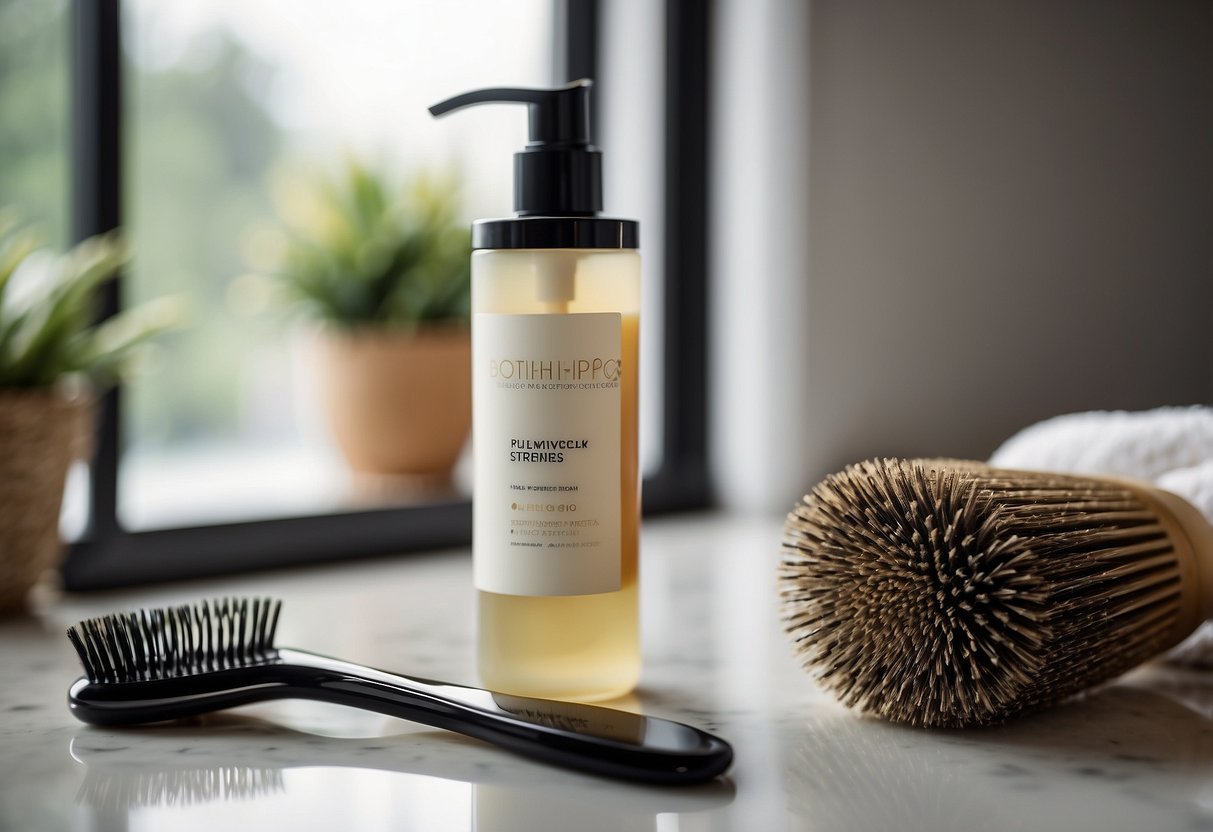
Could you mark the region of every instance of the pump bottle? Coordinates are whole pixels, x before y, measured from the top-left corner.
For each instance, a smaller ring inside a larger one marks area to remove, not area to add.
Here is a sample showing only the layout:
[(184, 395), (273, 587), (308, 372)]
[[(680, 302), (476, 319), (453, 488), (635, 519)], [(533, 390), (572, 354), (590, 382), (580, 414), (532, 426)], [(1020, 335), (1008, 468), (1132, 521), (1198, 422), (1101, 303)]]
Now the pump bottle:
[(618, 697), (634, 688), (640, 672), (638, 628), (638, 557), (639, 494), (637, 393), (639, 344), (640, 269), (637, 222), (602, 217), (601, 153), (590, 142), (589, 79), (555, 89), (488, 89), (466, 93), (429, 108), (435, 117), (469, 105), (504, 102), (528, 105), (530, 142), (515, 158), (515, 217), (475, 221), (473, 228), (472, 285), (473, 334), (474, 574), (479, 600), (479, 673), (486, 688), (522, 695), (588, 700)]

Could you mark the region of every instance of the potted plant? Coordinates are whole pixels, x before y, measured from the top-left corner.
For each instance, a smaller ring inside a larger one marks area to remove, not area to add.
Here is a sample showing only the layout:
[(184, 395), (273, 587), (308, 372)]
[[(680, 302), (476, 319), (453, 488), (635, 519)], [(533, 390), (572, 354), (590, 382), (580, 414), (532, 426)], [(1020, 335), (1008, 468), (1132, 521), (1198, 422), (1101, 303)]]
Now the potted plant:
[(116, 379), (136, 345), (174, 322), (175, 304), (164, 299), (133, 309), (95, 324), (97, 289), (125, 262), (125, 248), (114, 235), (90, 238), (60, 257), (38, 248), (37, 235), (6, 213), (0, 211), (0, 614), (23, 610), (27, 593), (42, 573), (56, 563), (61, 547), (57, 526), (65, 478), (70, 461), (83, 456), (88, 443), (90, 393)]
[(321, 324), (317, 350), (320, 388), (333, 434), (350, 467), (356, 472), (446, 481), (466, 442), (471, 423), (469, 299), (470, 234), (458, 215), (458, 187), (453, 178), (418, 174), (398, 185), (361, 162), (348, 159), (337, 175), (317, 175), (296, 181), (288, 197), (278, 199), (285, 233), (277, 271), (291, 295)]

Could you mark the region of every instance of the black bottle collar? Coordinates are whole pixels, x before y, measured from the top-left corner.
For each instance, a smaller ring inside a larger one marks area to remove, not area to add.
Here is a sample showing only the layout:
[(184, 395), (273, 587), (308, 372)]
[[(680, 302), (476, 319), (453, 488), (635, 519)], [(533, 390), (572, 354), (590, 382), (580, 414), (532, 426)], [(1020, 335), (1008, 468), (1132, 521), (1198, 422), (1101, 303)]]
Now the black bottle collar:
[(585, 249), (635, 249), (639, 247), (638, 222), (631, 220), (591, 217), (558, 216), (554, 217), (522, 217), (478, 220), (472, 224), (472, 245), (474, 249), (539, 249), (562, 248)]

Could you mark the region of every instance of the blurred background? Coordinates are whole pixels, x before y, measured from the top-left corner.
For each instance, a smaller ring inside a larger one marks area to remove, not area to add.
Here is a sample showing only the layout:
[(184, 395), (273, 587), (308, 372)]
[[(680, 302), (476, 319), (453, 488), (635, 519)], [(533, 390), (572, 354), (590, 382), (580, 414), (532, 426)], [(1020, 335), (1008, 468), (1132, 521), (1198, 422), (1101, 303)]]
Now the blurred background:
[[(299, 203), (299, 180), (355, 155), (388, 177), (422, 169), (457, 170), (473, 187), (461, 188), (460, 223), (509, 211), (512, 197), (511, 155), (526, 142), (525, 118), (497, 107), (472, 125), (455, 121), (436, 128), (425, 107), (457, 91), (502, 80), (538, 86), (550, 82), (553, 20), (549, 0), (509, 4), (359, 2), (342, 8), (326, 3), (299, 3), (284, 17), (282, 3), (126, 0), (121, 6), (122, 70), (123, 208), (134, 257), (123, 281), (123, 299), (128, 305), (171, 292), (187, 299), (188, 324), (160, 342), (152, 360), (127, 386), (118, 510), (125, 526), (139, 529), (332, 509), (349, 495), (343, 467), (316, 406), (315, 379), (306, 359), (308, 329), (265, 275), (274, 269), (282, 203)], [(56, 244), (66, 244), (69, 232), (70, 3), (65, 0), (4, 0), (0, 10), (0, 100), (4, 125), (0, 193), (43, 224)]]
[(783, 3), (719, 0), (714, 21), (711, 287), (714, 484), (725, 503), (773, 512), (827, 472), (875, 455), (987, 457), (1003, 439), (1037, 420), (1072, 411), (1208, 403), (1213, 392), (1213, 4), (1206, 2), (952, 0)]
[[(545, 86), (589, 73), (596, 79), (597, 142), (605, 152), (607, 214), (641, 219), (645, 277), (642, 449), (652, 510), (716, 507), (780, 514), (824, 473), (874, 455), (985, 457), (1014, 431), (1045, 417), (1078, 410), (1209, 403), (1213, 390), (1213, 3), (1194, 0), (946, 0), (783, 3), (776, 0), (515, 0), (283, 2), (272, 0), (124, 0), (120, 3), (122, 215), (134, 255), (121, 280), (124, 305), (170, 293), (187, 299), (188, 324), (164, 339), (123, 390), (112, 537), (175, 529), (227, 528), (239, 541), (295, 532), (259, 521), (330, 517), (403, 505), (415, 510), (365, 522), (393, 528), (365, 551), (443, 544), (467, 537), (468, 448), (440, 487), (371, 486), (346, 464), (324, 414), (314, 360), (316, 326), (275, 282), (293, 209), (309, 204), (303, 184), (357, 159), (392, 189), (427, 172), (451, 176), (456, 222), (510, 213), (513, 154), (526, 143), (525, 118), (511, 107), (486, 108), (436, 123), (424, 108), (448, 95), (481, 86)], [(60, 248), (73, 241), (72, 158), (73, 4), (67, 0), (0, 0), (0, 203), (18, 206)], [(98, 530), (87, 470), (74, 470), (63, 522), (83, 558)]]

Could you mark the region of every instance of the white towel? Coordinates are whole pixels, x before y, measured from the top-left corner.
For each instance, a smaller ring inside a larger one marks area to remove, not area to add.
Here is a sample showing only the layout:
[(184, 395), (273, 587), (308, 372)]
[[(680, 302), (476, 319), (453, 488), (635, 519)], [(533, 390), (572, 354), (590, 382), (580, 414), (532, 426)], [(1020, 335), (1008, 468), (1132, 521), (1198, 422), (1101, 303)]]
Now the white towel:
[(1020, 431), (996, 450), (990, 460), (991, 464), (1015, 468), (1033, 468), (1063, 472), (1122, 475), (1152, 481), (1169, 472), (1198, 465), (1213, 458), (1213, 408), (1196, 406), (1183, 408), (1172, 407), (1140, 412), (1092, 412), (1064, 415), (1047, 420)]

